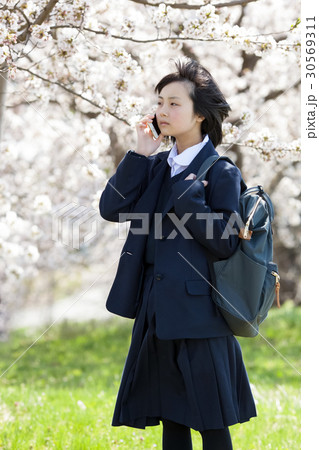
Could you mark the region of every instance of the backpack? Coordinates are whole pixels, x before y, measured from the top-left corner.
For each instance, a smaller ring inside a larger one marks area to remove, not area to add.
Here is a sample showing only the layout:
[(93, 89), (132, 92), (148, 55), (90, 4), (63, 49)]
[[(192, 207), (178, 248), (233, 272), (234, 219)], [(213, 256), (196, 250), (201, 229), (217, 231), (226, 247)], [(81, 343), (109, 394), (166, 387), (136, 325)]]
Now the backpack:
[[(280, 307), (279, 298), (280, 280), (277, 264), (273, 262), (273, 234), (271, 224), (274, 218), (274, 209), (270, 198), (261, 186), (248, 188), (241, 178), (240, 214), (241, 222), (244, 226), (239, 231), (239, 244), (234, 253), (227, 259), (219, 260), (207, 251), (207, 258), (213, 287), (211, 296), (235, 336), (254, 337), (259, 333), (259, 326), (266, 318), (276, 297), (278, 307)], [(216, 160), (220, 159), (227, 160), (230, 164), (236, 165), (227, 157), (216, 155), (206, 159), (201, 166), (197, 174), (197, 179), (202, 179)]]

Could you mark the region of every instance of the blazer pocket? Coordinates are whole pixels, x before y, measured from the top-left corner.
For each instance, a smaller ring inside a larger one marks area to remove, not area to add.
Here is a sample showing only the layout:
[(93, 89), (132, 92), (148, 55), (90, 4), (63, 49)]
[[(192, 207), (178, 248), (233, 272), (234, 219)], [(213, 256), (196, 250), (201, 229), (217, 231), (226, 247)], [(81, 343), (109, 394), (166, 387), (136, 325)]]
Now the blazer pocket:
[(192, 280), (187, 280), (185, 281), (186, 291), (191, 295), (211, 295), (211, 290), (212, 288), (210, 284), (206, 281), (202, 279), (194, 279)]

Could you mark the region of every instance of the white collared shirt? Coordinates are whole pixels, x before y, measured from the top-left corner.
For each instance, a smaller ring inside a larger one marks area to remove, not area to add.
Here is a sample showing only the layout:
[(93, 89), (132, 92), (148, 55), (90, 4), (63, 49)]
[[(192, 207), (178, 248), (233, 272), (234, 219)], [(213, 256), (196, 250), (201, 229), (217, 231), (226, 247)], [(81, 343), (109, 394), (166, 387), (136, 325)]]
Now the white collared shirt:
[(209, 138), (208, 134), (206, 134), (202, 142), (199, 143), (184, 150), (182, 153), (178, 154), (177, 151), (176, 141), (170, 152), (167, 159), (168, 164), (171, 166), (171, 177), (183, 171), (189, 165), (199, 152), (206, 144), (208, 142)]

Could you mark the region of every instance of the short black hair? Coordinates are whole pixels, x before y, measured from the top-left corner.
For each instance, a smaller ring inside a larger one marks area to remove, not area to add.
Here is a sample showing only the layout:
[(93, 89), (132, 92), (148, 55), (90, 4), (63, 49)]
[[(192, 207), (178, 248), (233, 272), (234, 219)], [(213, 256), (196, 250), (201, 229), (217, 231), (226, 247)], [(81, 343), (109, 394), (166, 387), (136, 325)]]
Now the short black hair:
[[(164, 76), (155, 87), (155, 92), (159, 94), (164, 87), (170, 83), (175, 82), (189, 82), (190, 90), (190, 97), (193, 103), (194, 114), (206, 117), (201, 124), (201, 129), (202, 135), (208, 134), (214, 146), (217, 147), (222, 141), (222, 122), (228, 115), (231, 109), (224, 96), (209, 71), (196, 61), (189, 58), (182, 58), (175, 60), (177, 71)], [(174, 143), (175, 138), (171, 137)]]

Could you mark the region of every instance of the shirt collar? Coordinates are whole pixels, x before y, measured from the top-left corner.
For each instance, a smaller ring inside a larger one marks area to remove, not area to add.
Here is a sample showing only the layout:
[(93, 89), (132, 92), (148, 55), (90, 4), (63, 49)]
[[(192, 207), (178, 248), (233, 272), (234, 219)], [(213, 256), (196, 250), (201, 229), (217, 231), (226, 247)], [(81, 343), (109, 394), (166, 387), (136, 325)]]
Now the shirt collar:
[(176, 141), (170, 152), (167, 159), (168, 164), (172, 167), (173, 165), (177, 164), (180, 166), (188, 166), (199, 152), (205, 145), (208, 141), (209, 137), (207, 133), (201, 143), (196, 144), (193, 146), (189, 147), (179, 154), (177, 152), (177, 148)]

